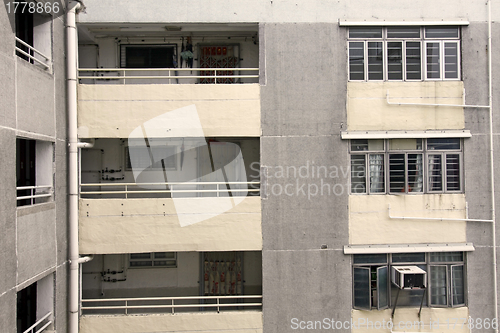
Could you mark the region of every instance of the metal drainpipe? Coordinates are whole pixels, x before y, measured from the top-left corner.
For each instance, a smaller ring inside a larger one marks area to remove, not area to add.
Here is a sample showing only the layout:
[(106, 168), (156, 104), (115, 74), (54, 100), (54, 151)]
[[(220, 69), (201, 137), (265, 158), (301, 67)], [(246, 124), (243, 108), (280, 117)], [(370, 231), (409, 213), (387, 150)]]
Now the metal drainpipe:
[[(490, 160), (491, 186), (492, 222), (493, 263), (494, 285), (494, 307), (495, 317), (498, 321), (498, 297), (497, 274), (496, 236), (496, 220), (495, 197), (494, 159), (494, 149), (493, 130), (492, 95), (493, 91), (492, 86), (492, 31), (491, 5), (491, 0), (488, 0), (488, 61), (489, 89), (488, 93), (489, 103), (489, 114), (490, 148)], [(495, 329), (495, 333), (499, 333), (498, 326)]]
[(69, 254), (70, 270), (69, 293), (69, 316), (68, 333), (78, 333), (79, 325), (79, 265), (78, 228), (78, 149), (77, 126), (77, 44), (76, 17), (76, 12), (81, 8), (81, 4), (77, 2), (70, 2), (66, 16), (67, 60), (67, 68), (68, 128), (69, 150), (69, 174), (68, 178), (69, 186)]

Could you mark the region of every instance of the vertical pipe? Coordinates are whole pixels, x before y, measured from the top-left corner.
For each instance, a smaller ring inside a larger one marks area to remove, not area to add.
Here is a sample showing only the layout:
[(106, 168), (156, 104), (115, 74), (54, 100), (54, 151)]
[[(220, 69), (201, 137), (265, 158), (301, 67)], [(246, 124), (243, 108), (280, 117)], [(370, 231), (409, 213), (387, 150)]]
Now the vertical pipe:
[(77, 47), (76, 16), (76, 12), (80, 7), (79, 2), (70, 2), (66, 17), (67, 59), (66, 57), (67, 64), (68, 126), (69, 154), (69, 223), (69, 255), (70, 265), (69, 298), (69, 322), (68, 333), (78, 333), (79, 308), (79, 299), (78, 295), (79, 285), (79, 265), (78, 234), (78, 158), (77, 135), (77, 57), (76, 53)]
[[(496, 236), (496, 220), (495, 197), (494, 159), (494, 149), (493, 130), (492, 95), (493, 91), (492, 86), (492, 29), (491, 6), (491, 0), (489, 0), (488, 3), (488, 63), (489, 89), (488, 93), (489, 103), (489, 108), (490, 154), (491, 192), (492, 216), (492, 236), (493, 256), (494, 302), (494, 307), (495, 317), (498, 322), (498, 297), (497, 274)], [(497, 326), (494, 332), (499, 333), (498, 326)]]

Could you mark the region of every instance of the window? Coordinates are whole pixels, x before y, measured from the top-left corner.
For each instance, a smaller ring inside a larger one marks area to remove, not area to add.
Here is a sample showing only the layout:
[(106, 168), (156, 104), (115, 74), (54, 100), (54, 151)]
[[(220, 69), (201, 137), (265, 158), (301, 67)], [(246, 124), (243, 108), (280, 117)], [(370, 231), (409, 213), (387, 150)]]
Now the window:
[(46, 70), (51, 70), (52, 38), (52, 16), (48, 15), (43, 15), (35, 11), (35, 13), (31, 13), (27, 10), (17, 10), (15, 14), (16, 49), (16, 55), (25, 60)]
[(44, 202), (50, 201), (52, 196), (53, 172), (53, 164), (55, 160), (53, 145), (54, 143), (28, 139), (16, 138), (16, 179), (17, 195), (17, 206), (31, 205)]
[(153, 267), (151, 268), (160, 267), (173, 268), (177, 267), (177, 259), (176, 252), (154, 252), (152, 253), (134, 253), (130, 254), (129, 267), (132, 268), (144, 268)]
[(177, 150), (176, 146), (164, 146), (129, 146), (125, 148), (126, 162), (126, 170), (132, 170), (133, 167), (138, 168), (148, 168), (151, 170), (177, 170)]
[(437, 252), (435, 253), (406, 253), (353, 255), (353, 308), (358, 309), (383, 309), (396, 304), (396, 297), (399, 288), (391, 281), (389, 273), (392, 266), (402, 266), (414, 265), (427, 272), (427, 292), (424, 297), (422, 289), (406, 289), (398, 295), (397, 306), (410, 306), (419, 307), (422, 301), (424, 306), (439, 307), (456, 307), (465, 305), (465, 275), (464, 252)]
[(22, 333), (35, 324), (33, 332), (41, 332), (47, 329), (51, 329), (53, 320), (54, 296), (54, 275), (51, 274), (17, 292), (17, 307), (16, 324), (18, 333)]
[(349, 60), (349, 81), (410, 81), (433, 80), (460, 80), (460, 31), (458, 27), (446, 26), (430, 27), (398, 27), (353, 27), (349, 28), (348, 56)]
[(163, 45), (160, 44), (156, 45), (121, 45), (121, 68), (174, 68), (174, 61), (177, 57), (176, 52), (176, 45)]
[(390, 193), (394, 194), (409, 193), (440, 193), (463, 192), (462, 177), (462, 141), (458, 138), (431, 138), (425, 139), (350, 140), (351, 166), (351, 193), (383, 194)]

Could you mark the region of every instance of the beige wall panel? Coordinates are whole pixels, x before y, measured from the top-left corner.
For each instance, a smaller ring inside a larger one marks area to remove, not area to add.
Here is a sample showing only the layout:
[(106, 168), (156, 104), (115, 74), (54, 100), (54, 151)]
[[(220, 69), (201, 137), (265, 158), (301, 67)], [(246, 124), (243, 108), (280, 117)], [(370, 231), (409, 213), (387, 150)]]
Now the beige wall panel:
[(93, 333), (110, 332), (131, 333), (142, 332), (140, 333), (153, 332), (206, 332), (206, 333), (223, 331), (227, 333), (261, 333), (263, 330), (262, 317), (262, 313), (257, 311), (250, 311), (246, 312), (232, 312), (210, 313), (151, 315), (132, 315), (126, 316), (122, 315), (110, 316), (82, 316), (80, 319), (80, 333)]
[(390, 103), (456, 104), (463, 105), (463, 81), (438, 81), (431, 82), (348, 82), (347, 117), (348, 130), (352, 131), (359, 130), (425, 130), (448, 129), (464, 129), (464, 115), (463, 108), (459, 107), (407, 106), (389, 105), (385, 99), (388, 92)]
[(79, 138), (107, 137), (112, 138), (127, 138), (134, 129), (150, 119), (171, 111), (194, 104), (198, 112), (205, 136), (225, 136), (256, 137), (260, 136), (260, 88), (258, 84), (222, 85), (194, 85), (190, 84), (166, 85), (79, 85), (78, 96), (78, 110)]
[(403, 219), (390, 219), (388, 211), (389, 204), (391, 209), (391, 216), (454, 218), (464, 219), (466, 202), (464, 194), (427, 194), (423, 195), (349, 195), (349, 244), (400, 244), (462, 242), (466, 242), (466, 221), (450, 221)]
[(370, 311), (352, 310), (353, 333), (359, 333), (378, 332), (382, 333), (399, 332), (429, 332), (452, 333), (468, 333), (470, 331), (465, 320), (468, 320), (469, 314), (467, 306), (457, 308), (422, 308), (421, 318), (418, 317), (419, 308), (397, 308), (394, 317), (392, 320), (393, 327), (392, 332), (388, 327), (388, 322), (391, 321), (391, 309), (376, 311), (377, 310)]
[[(226, 212), (198, 223), (183, 227), (180, 226), (172, 199), (80, 199), (80, 218), (79, 225), (80, 253), (106, 254), (121, 253), (176, 251), (221, 251), (262, 250), (261, 211), (260, 197), (247, 197), (239, 204)], [(218, 212), (218, 208), (213, 206), (214, 212)]]

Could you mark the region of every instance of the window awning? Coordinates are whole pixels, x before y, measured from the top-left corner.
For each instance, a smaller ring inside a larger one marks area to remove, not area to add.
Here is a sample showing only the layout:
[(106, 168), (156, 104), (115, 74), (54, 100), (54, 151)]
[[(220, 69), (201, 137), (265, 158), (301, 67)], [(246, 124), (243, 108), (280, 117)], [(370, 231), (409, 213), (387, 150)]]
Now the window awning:
[(344, 254), (375, 254), (398, 253), (406, 253), (429, 252), (463, 252), (461, 251), (469, 252), (475, 250), (472, 243), (447, 243), (445, 244), (396, 244), (374, 245), (348, 245), (344, 246)]
[(431, 130), (427, 131), (341, 131), (341, 139), (393, 139), (402, 138), (400, 139), (409, 138), (469, 138), (472, 136), (469, 130)]
[(469, 21), (408, 21), (353, 21), (346, 20), (342, 21), (338, 21), (340, 26), (465, 26), (469, 25)]

